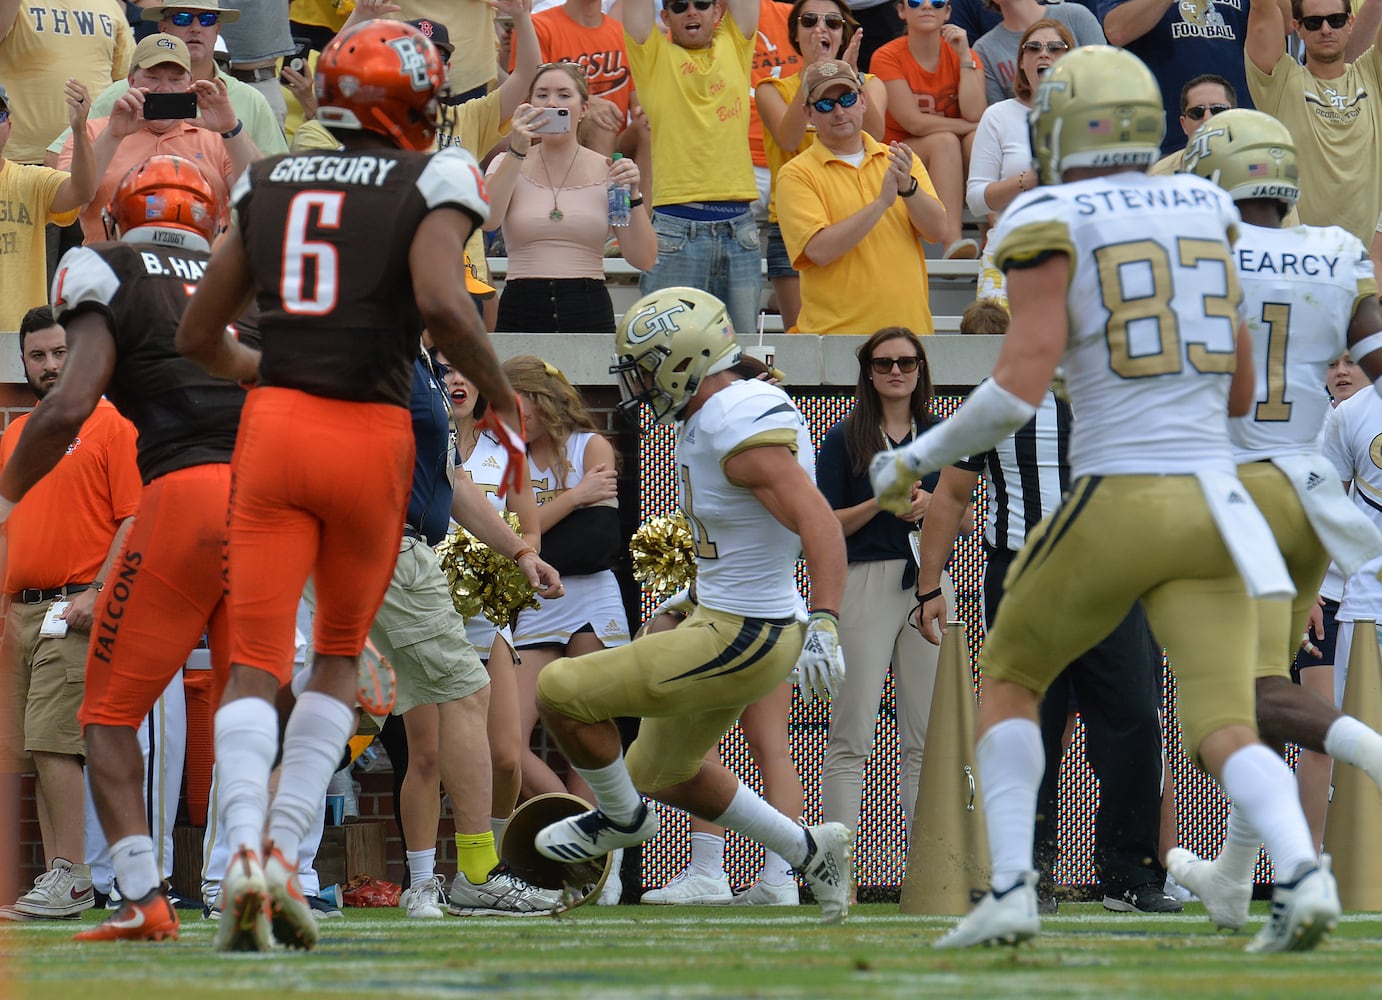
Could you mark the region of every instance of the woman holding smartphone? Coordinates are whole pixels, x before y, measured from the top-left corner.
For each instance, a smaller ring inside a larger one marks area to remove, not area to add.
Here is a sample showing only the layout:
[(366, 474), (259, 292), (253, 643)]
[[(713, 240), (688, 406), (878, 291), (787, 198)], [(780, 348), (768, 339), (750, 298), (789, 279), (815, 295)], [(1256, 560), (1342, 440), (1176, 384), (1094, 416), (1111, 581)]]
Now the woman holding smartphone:
[[(644, 209), (638, 168), (631, 159), (611, 160), (580, 145), (576, 134), (589, 106), (584, 69), (570, 62), (539, 65), (526, 101), (514, 112), (509, 149), (491, 162), (487, 178), (491, 209), (487, 230), (502, 228), (509, 257), (508, 277), (499, 303), (497, 329), (501, 332), (562, 333), (610, 333), (615, 329), (613, 309), (604, 281), (604, 249), (609, 236), (616, 235), (626, 261), (645, 271), (657, 260), (657, 242), (648, 210)], [(627, 185), (633, 206), (628, 226), (611, 227), (607, 195), (613, 185)]]

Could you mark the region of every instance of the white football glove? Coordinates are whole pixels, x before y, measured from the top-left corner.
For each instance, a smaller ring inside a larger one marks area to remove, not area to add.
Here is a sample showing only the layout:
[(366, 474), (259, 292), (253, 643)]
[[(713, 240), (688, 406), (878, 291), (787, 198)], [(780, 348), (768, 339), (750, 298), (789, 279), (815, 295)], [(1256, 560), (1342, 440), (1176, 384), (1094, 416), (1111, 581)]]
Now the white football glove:
[(810, 617), (801, 653), (790, 677), (793, 683), (822, 700), (826, 700), (833, 696), (843, 682), (846, 670), (843, 654), (839, 647), (836, 618), (827, 612), (815, 612)]
[(869, 471), (872, 488), (882, 510), (899, 515), (908, 513), (912, 505), (912, 487), (917, 477), (906, 457), (905, 449), (879, 451), (871, 461)]
[(688, 616), (696, 609), (696, 602), (692, 596), (690, 585), (674, 593), (665, 599), (653, 609), (649, 619), (651, 621), (666, 613), (674, 613)]

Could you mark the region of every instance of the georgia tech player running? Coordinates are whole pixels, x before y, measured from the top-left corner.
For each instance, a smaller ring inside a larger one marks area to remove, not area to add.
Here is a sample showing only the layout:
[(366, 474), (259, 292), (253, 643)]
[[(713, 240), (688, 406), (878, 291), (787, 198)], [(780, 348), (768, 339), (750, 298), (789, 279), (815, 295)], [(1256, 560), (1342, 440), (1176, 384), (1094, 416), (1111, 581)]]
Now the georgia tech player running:
[(901, 510), (915, 477), (987, 449), (1031, 419), (1058, 364), (1063, 364), (1074, 416), (1071, 447), (1073, 485), (1067, 500), (1034, 531), (1008, 574), (1006, 592), (981, 654), (986, 686), (975, 730), (993, 866), (992, 889), (938, 947), (1027, 939), (1039, 932), (1032, 854), (1034, 812), (1043, 761), (1036, 709), (1041, 692), (1065, 664), (1107, 634), (1138, 599), (1176, 669), (1186, 742), (1192, 755), (1220, 780), (1268, 845), (1280, 873), (1271, 922), (1248, 948), (1265, 951), (1313, 947), (1340, 914), (1335, 881), (1314, 848), (1286, 764), (1256, 738), (1253, 705), (1254, 597), (1290, 597), (1290, 580), (1264, 520), (1236, 478), (1227, 429), (1230, 397), (1238, 414), (1251, 402), (1250, 340), (1238, 317), (1240, 296), (1229, 244), (1240, 218), (1228, 194), (1198, 176), (1147, 177), (1165, 127), (1157, 81), (1141, 61), (1123, 50), (1091, 45), (1066, 56), (1042, 79), (1031, 121), (1032, 147), (1043, 185), (1013, 202), (999, 223), (997, 261), (1007, 276), (1013, 318), (993, 373), (952, 418), (905, 448), (879, 454), (870, 472), (884, 509)]
[[(371, 20), (342, 33), (325, 49), (317, 66), (318, 116), (344, 147), (265, 159), (249, 167), (231, 194), (238, 220), (218, 249), (178, 331), (178, 348), (211, 372), (260, 383), (247, 398), (235, 454), (227, 549), (232, 628), (231, 674), (215, 723), (221, 814), (233, 854), (222, 887), (224, 911), (215, 943), (220, 950), (263, 950), (257, 914), (269, 907), (276, 938), (292, 947), (313, 947), (318, 926), (298, 884), (296, 858), (346, 741), (354, 732), (357, 661), (391, 579), (402, 536), (415, 450), (408, 407), (413, 366), (422, 326), (489, 399), (508, 458), (510, 486), (521, 486), (524, 458), (517, 402), (464, 288), (463, 244), (489, 212), (480, 175), (471, 155), (456, 147), (430, 155), (445, 73), (438, 50), (416, 29), (397, 22)], [(296, 606), (309, 575), (315, 586), (314, 673), (286, 725), (278, 790), (268, 810), (268, 778), (279, 744), (273, 697), (291, 673)], [(258, 291), (263, 355), (227, 337), (224, 324)]]
[[(814, 454), (803, 418), (782, 389), (728, 370), (741, 356), (723, 302), (698, 289), (669, 287), (646, 296), (628, 309), (616, 333), (617, 364), (610, 370), (620, 377), (624, 412), (634, 417), (647, 404), (658, 421), (678, 420), (676, 457), (680, 506), (692, 526), (696, 555), (696, 609), (678, 629), (644, 635), (629, 644), (552, 662), (538, 677), (538, 701), (544, 724), (596, 795), (598, 808), (551, 825), (538, 832), (534, 846), (543, 856), (560, 861), (590, 860), (649, 839), (659, 827), (658, 814), (640, 800), (641, 792), (758, 841), (799, 869), (813, 888), (827, 923), (845, 919), (850, 901), (852, 832), (839, 822), (803, 828), (755, 794), (717, 760), (704, 760), (746, 707), (774, 690), (797, 665), (805, 682), (825, 696), (844, 676), (835, 625), (847, 569), (840, 525), (814, 483)], [(814, 610), (804, 630), (795, 615), (800, 602), (793, 576), (797, 553), (803, 551), (811, 573)], [(625, 765), (613, 719), (623, 715), (643, 718)]]
[(76, 941), (177, 938), (179, 922), (162, 888), (144, 805), (142, 756), (135, 732), (206, 630), (210, 634), (214, 668), (223, 684), (229, 663), (228, 629), (220, 564), (230, 486), (230, 463), (245, 393), (236, 383), (209, 375), (177, 353), (173, 341), (178, 322), (210, 258), (210, 242), (224, 221), (225, 206), (193, 160), (159, 154), (132, 169), (116, 188), (105, 214), (109, 233), (119, 239), (72, 250), (61, 261), (54, 284), (53, 307), (67, 330), (69, 357), (61, 380), (33, 415), (0, 480), (0, 496), (18, 499), (58, 462), (104, 392), (138, 430), (137, 458), (144, 487), (131, 531), (99, 601), (87, 660), (85, 696), (79, 716), (84, 728), (91, 789), (124, 900), (103, 924), (76, 934)]
[[(1258, 725), (1269, 742), (1278, 745), (1290, 741), (1362, 768), (1382, 784), (1382, 737), (1310, 689), (1290, 683), (1289, 667), (1331, 556), (1349, 576), (1382, 552), (1382, 535), (1344, 493), (1333, 467), (1316, 446), (1329, 407), (1326, 376), (1330, 362), (1382, 329), (1382, 317), (1370, 256), (1360, 240), (1339, 227), (1281, 226), (1299, 194), (1296, 152), (1287, 128), (1274, 118), (1255, 110), (1228, 110), (1191, 135), (1183, 169), (1219, 184), (1234, 200), (1244, 220), (1234, 249), (1254, 351), (1255, 403), (1247, 415), (1229, 422), (1239, 477), (1272, 528), (1298, 594), (1289, 610), (1278, 601), (1259, 601), (1256, 700)], [(1237, 929), (1246, 922), (1260, 840), (1234, 802), (1223, 854), (1210, 863), (1179, 847), (1168, 852), (1168, 868), (1177, 881), (1199, 896), (1216, 925)], [(1361, 361), (1371, 377), (1382, 375), (1382, 354), (1374, 350)]]

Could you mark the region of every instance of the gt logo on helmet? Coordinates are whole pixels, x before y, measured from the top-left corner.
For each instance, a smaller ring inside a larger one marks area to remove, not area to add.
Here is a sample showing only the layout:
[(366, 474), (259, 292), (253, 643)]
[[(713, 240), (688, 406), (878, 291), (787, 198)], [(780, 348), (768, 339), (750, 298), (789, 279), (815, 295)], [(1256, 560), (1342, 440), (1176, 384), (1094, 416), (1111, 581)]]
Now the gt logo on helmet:
[(415, 37), (401, 37), (388, 40), (387, 44), (399, 55), (401, 71), (410, 78), (413, 89), (417, 91), (426, 91), (432, 89), (432, 83), (429, 77), (427, 60), (421, 43)]
[(1195, 132), (1188, 141), (1183, 159), (1186, 170), (1193, 172), (1193, 165), (1212, 154), (1212, 139), (1225, 137), (1227, 133), (1226, 129), (1220, 128), (1209, 130), (1202, 127)]
[(679, 332), (680, 328), (672, 318), (675, 314), (687, 311), (687, 305), (680, 303), (661, 309), (655, 304), (636, 314), (628, 325), (626, 336), (630, 343), (641, 343), (658, 335)]

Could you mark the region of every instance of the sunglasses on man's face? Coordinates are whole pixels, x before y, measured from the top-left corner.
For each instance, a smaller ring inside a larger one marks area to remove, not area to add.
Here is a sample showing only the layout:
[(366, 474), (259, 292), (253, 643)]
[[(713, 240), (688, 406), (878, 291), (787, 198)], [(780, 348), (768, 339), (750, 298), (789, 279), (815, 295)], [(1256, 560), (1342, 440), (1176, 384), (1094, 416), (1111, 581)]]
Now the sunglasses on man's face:
[(852, 108), (857, 102), (860, 95), (855, 91), (849, 91), (836, 98), (822, 98), (812, 102), (812, 106), (820, 113), (829, 113), (834, 111), (837, 105), (843, 108)]
[(906, 0), (907, 7), (911, 9), (916, 9), (924, 6), (928, 6), (933, 9), (940, 9), (948, 6), (949, 0)]
[(915, 356), (906, 356), (897, 358), (875, 357), (870, 360), (870, 367), (875, 374), (889, 374), (895, 365), (901, 373), (906, 374), (916, 371), (920, 362), (919, 358)]
[(666, 5), (666, 9), (672, 13), (678, 15), (686, 13), (688, 9), (693, 5), (697, 11), (705, 12), (709, 10), (715, 5), (713, 0), (679, 0), (672, 0), (674, 1)]
[(1029, 53), (1038, 54), (1044, 51), (1056, 56), (1068, 50), (1069, 46), (1062, 40), (1043, 42), (1035, 40), (1029, 40), (1022, 45), (1023, 50)]
[(1187, 106), (1184, 115), (1194, 121), (1202, 121), (1207, 114), (1211, 117), (1222, 113), (1231, 109), (1231, 105), (1222, 103), (1206, 105)]
[(1344, 28), (1348, 22), (1350, 15), (1346, 12), (1337, 12), (1329, 15), (1317, 15), (1303, 16), (1300, 20), (1301, 25), (1308, 31), (1313, 32), (1319, 31), (1326, 21), (1332, 29), (1338, 30)]
[(838, 14), (818, 14), (814, 12), (808, 12), (800, 15), (799, 24), (808, 29), (814, 29), (822, 19), (826, 27), (831, 30), (840, 30), (844, 24), (844, 18)]
[(177, 11), (168, 16), (170, 22), (174, 25), (180, 27), (189, 27), (195, 18), (202, 27), (208, 27), (215, 26), (219, 21), (221, 15), (217, 12), (206, 11), (197, 13), (189, 11)]

